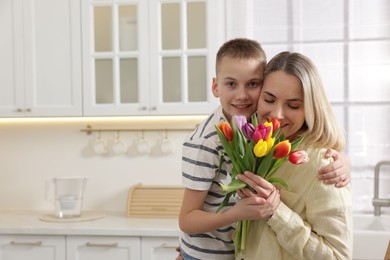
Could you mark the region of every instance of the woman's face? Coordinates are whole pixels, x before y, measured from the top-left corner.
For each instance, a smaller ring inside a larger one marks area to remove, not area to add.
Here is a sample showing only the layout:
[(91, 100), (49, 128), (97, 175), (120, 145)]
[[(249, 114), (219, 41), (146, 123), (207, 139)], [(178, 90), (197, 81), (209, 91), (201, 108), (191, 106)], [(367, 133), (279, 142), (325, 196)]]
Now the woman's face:
[(304, 103), (303, 91), (300, 80), (295, 76), (286, 73), (282, 71), (276, 71), (269, 74), (265, 77), (258, 104), (258, 112), (259, 122), (264, 122), (274, 118), (276, 118), (280, 120), (281, 129), (288, 139), (293, 140), (305, 122)]

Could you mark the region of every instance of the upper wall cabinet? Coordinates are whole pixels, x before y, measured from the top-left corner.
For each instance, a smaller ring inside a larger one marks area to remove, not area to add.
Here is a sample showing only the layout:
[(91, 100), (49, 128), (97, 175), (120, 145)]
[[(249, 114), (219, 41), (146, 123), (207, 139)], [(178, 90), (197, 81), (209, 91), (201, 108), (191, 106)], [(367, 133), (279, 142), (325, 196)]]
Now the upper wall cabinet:
[(217, 100), (211, 95), (211, 81), (215, 73), (215, 56), (218, 49), (224, 40), (224, 1), (219, 0), (93, 0), (82, 0), (83, 65), (84, 81), (84, 115), (152, 115), (197, 114), (210, 113), (217, 105)]
[(80, 15), (80, 1), (68, 0), (0, 0), (0, 31), (1, 35), (0, 48), (0, 116), (20, 117), (29, 116), (82, 116), (81, 40)]

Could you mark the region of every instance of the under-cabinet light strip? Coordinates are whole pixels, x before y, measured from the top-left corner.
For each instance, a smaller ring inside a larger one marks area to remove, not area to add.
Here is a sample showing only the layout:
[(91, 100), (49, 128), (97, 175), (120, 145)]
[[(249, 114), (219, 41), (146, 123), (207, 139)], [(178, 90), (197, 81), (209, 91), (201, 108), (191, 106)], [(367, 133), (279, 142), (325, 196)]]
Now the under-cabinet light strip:
[(140, 132), (147, 131), (166, 131), (170, 130), (177, 131), (185, 131), (192, 130), (195, 129), (190, 127), (184, 128), (176, 128), (178, 127), (172, 128), (144, 128), (140, 127), (130, 128), (111, 128), (113, 129), (105, 128), (92, 128), (92, 126), (88, 125), (84, 128), (79, 130), (82, 132), (86, 132), (89, 136), (92, 132), (121, 132), (140, 131)]

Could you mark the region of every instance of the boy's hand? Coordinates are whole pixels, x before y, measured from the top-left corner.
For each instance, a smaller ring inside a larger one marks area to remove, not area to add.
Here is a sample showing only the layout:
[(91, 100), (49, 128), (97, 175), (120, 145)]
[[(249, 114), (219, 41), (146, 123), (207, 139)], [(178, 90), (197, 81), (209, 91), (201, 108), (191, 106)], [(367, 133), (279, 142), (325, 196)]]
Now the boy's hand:
[(183, 258), (179, 247), (176, 247), (176, 252), (178, 252), (178, 255), (175, 260), (184, 260), (184, 258)]
[(323, 167), (318, 171), (319, 177), (320, 180), (324, 180), (324, 183), (329, 184), (335, 184), (336, 187), (343, 187), (350, 183), (351, 178), (350, 171), (350, 162), (348, 156), (340, 153), (332, 149), (327, 149), (325, 156), (326, 158), (333, 157), (334, 161)]

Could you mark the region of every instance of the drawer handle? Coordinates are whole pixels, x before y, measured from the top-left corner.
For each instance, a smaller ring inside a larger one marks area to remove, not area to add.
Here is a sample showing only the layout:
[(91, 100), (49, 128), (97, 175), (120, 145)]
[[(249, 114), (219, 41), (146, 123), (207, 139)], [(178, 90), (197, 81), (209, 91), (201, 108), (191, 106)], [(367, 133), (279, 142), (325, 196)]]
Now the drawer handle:
[(163, 243), (163, 245), (162, 243), (160, 247), (165, 248), (176, 248), (179, 246), (177, 245), (169, 244)]
[(118, 243), (106, 244), (94, 243), (88, 242), (87, 241), (86, 246), (91, 247), (118, 247)]
[(42, 241), (34, 242), (19, 242), (11, 241), (10, 244), (16, 246), (40, 246), (42, 245)]

